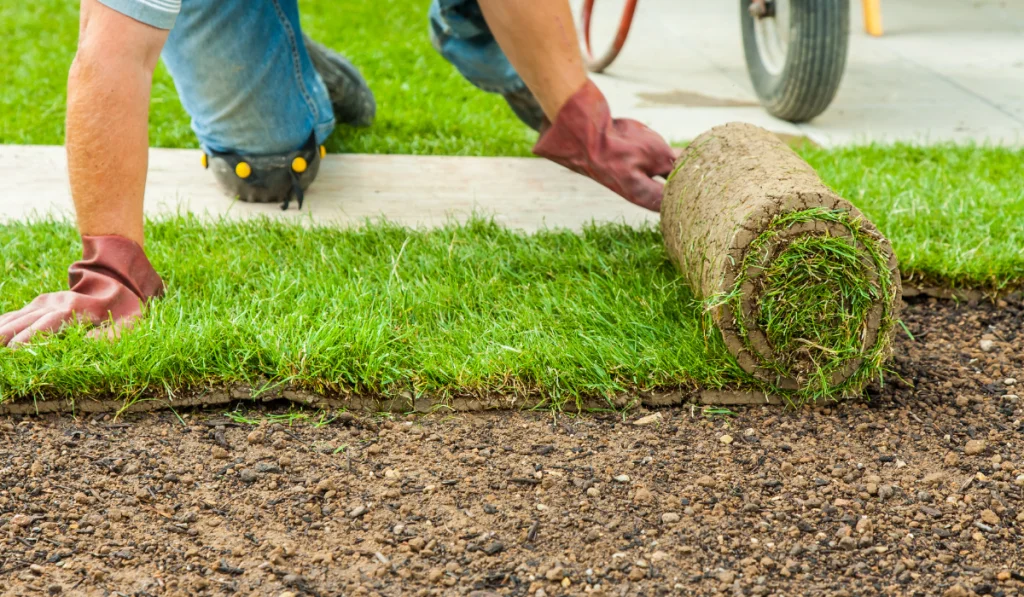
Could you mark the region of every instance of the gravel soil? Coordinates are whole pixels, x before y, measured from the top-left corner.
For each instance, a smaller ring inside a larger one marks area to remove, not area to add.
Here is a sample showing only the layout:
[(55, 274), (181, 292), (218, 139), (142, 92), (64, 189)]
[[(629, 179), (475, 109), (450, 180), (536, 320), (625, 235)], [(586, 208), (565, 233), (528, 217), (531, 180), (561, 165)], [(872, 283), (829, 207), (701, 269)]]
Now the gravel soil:
[(872, 401), (790, 411), (774, 407), (738, 407), (730, 414), (688, 406), (659, 411), (576, 416), (510, 412), (404, 417), (339, 416), (328, 424), (237, 424), (217, 413), (201, 411), (76, 418), (61, 416), (0, 419), (0, 595), (381, 595), (476, 594), (552, 595), (769, 594), (1015, 595), (1024, 590), (1024, 394), (1024, 305), (1019, 301), (973, 304), (928, 300), (910, 304), (903, 318), (915, 341), (900, 333), (893, 367), (902, 380), (871, 391)]

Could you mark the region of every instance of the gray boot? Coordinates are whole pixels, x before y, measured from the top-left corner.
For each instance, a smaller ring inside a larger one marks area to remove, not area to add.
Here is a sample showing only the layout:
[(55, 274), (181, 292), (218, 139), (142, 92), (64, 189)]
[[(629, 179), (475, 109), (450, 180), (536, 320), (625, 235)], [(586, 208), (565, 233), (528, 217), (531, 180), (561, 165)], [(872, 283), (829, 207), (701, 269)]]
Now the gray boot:
[(303, 33), (303, 40), (314, 67), (320, 75), (327, 88), (337, 121), (357, 127), (368, 127), (374, 120), (376, 109), (375, 97), (360, 72), (342, 55), (311, 39)]

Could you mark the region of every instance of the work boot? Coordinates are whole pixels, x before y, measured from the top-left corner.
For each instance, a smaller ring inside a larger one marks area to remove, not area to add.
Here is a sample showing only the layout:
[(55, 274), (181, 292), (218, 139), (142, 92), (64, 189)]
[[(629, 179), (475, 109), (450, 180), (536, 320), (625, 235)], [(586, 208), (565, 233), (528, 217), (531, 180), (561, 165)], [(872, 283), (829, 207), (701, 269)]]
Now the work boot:
[(303, 40), (314, 67), (325, 83), (337, 121), (356, 127), (367, 127), (374, 121), (376, 109), (375, 97), (360, 72), (342, 55), (311, 39), (303, 33)]
[(304, 194), (318, 174), (320, 163), (326, 152), (324, 147), (316, 144), (315, 134), (311, 134), (304, 146), (294, 151), (268, 155), (246, 155), (229, 152), (207, 151), (202, 154), (202, 165), (213, 172), (216, 180), (227, 195), (245, 202), (262, 203), (280, 202), (286, 211), (292, 200), (296, 200), (301, 210), (304, 200)]
[(521, 121), (534, 130), (539, 132), (545, 119), (545, 115), (541, 107), (533, 94), (528, 88), (524, 86), (519, 90), (502, 95), (512, 110)]

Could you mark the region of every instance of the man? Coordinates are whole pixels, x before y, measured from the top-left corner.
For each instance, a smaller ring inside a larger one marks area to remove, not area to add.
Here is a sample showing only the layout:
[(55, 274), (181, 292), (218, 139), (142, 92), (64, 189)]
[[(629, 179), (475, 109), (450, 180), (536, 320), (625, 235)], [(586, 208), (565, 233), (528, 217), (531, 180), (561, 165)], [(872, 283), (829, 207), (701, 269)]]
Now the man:
[[(70, 290), (42, 295), (21, 310), (0, 316), (0, 345), (26, 343), (36, 332), (57, 330), (72, 320), (88, 321), (110, 336), (139, 316), (146, 301), (163, 295), (163, 282), (144, 254), (143, 198), (148, 160), (148, 110), (153, 69), (162, 53), (204, 151), (204, 162), (231, 195), (247, 201), (301, 202), (318, 169), (324, 141), (338, 120), (359, 126), (371, 123), (376, 109), (373, 97), (358, 71), (342, 57), (302, 36), (296, 0), (82, 0), (79, 46), (69, 75), (66, 140), (71, 191), (83, 244), (83, 258), (69, 267)], [(502, 95), (519, 118), (541, 133), (533, 152), (602, 183), (633, 203), (655, 211), (660, 206), (662, 184), (653, 178), (670, 174), (674, 153), (660, 136), (636, 121), (611, 119), (606, 101), (585, 73), (567, 0), (434, 0), (429, 12), (431, 41), (478, 88)]]

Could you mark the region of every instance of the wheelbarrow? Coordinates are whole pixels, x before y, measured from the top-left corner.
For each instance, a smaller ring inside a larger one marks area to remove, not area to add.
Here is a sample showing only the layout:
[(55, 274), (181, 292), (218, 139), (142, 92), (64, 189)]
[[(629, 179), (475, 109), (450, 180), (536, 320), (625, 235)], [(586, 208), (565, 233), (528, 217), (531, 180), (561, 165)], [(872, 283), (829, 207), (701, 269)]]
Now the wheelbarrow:
[[(850, 17), (849, 0), (739, 0), (741, 7), (741, 27), (747, 70), (756, 93), (761, 103), (770, 114), (790, 122), (804, 122), (812, 119), (825, 110), (834, 98), (844, 72), (848, 47)], [(596, 49), (591, 36), (591, 22), (595, 0), (583, 0), (581, 25), (585, 49), (584, 58), (587, 68), (593, 72), (601, 72), (614, 62), (626, 41), (639, 0), (624, 0), (624, 7), (616, 33), (610, 45)]]

